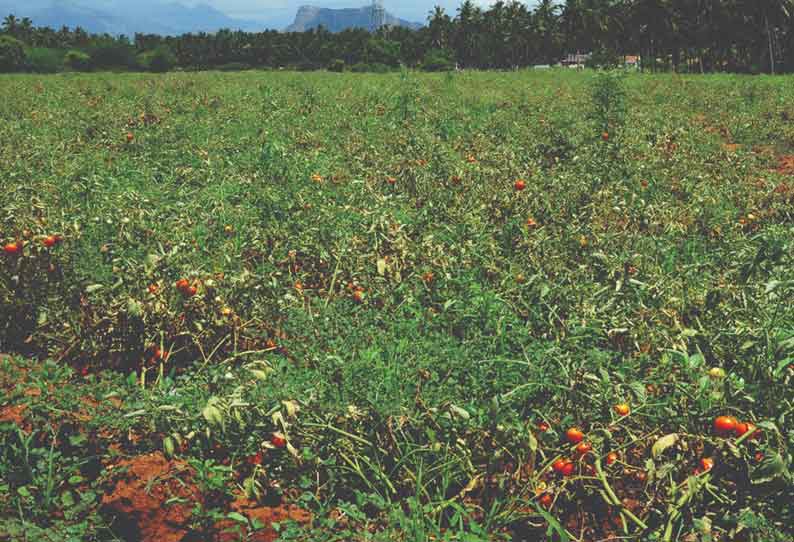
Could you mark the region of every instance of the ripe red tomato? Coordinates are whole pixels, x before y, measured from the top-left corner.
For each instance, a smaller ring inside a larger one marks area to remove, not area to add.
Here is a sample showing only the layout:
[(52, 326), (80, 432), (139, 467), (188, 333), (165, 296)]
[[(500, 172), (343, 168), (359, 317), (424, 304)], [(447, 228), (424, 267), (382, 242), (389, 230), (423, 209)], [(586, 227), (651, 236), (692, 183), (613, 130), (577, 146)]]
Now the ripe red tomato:
[(360, 290), (355, 290), (352, 295), (353, 299), (355, 302), (360, 304), (364, 302), (364, 293)]
[(533, 217), (529, 217), (527, 220), (527, 227), (531, 229), (536, 227), (539, 225), (538, 224)]
[(584, 440), (584, 433), (580, 429), (576, 428), (571, 428), (566, 431), (566, 436), (568, 440), (571, 444), (578, 444)]
[(387, 177), (387, 183), (391, 185), (395, 185), (397, 181), (396, 182), (396, 178), (392, 177)]
[(608, 132), (607, 133), (606, 131), (602, 133), (602, 140), (607, 141), (608, 141), (610, 136)]
[(560, 473), (562, 473), (568, 461), (564, 459), (559, 459), (552, 464), (552, 468), (555, 472)]
[(255, 454), (247, 458), (247, 462), (251, 465), (260, 465), (263, 463), (264, 457), (261, 451), (260, 451)]
[(700, 467), (703, 472), (706, 472), (711, 470), (714, 466), (714, 460), (711, 458), (702, 458), (700, 462)]
[(624, 404), (619, 404), (614, 407), (615, 412), (620, 416), (624, 416), (622, 417), (628, 416), (630, 412), (630, 408), (628, 404), (622, 403)]
[(750, 422), (741, 422), (736, 424), (735, 430), (734, 430), (737, 437), (743, 437), (747, 432), (751, 433), (751, 439), (759, 436), (759, 432), (754, 424)]
[(607, 465), (611, 465), (618, 461), (619, 458), (617, 453), (613, 452), (610, 452), (606, 457), (606, 463)]
[(126, 135), (126, 141), (129, 143), (133, 142), (134, 138), (134, 134), (132, 132), (128, 132)]
[(587, 454), (592, 451), (592, 447), (589, 443), (583, 442), (576, 447), (576, 451), (578, 454), (583, 456)]
[(542, 506), (547, 509), (548, 509), (552, 506), (553, 502), (553, 498), (550, 494), (546, 493), (540, 497), (539, 501), (541, 505)]
[(15, 256), (21, 253), (21, 244), (16, 242), (12, 242), (5, 245), (3, 250), (5, 254), (11, 256)]
[(635, 474), (635, 478), (640, 482), (645, 482), (647, 479), (647, 473), (644, 471), (639, 471)]
[(287, 442), (284, 436), (280, 433), (274, 433), (271, 437), (271, 444), (275, 447), (280, 449), (286, 447)]
[(574, 472), (575, 468), (575, 464), (571, 461), (567, 461), (563, 467), (561, 473), (564, 476), (571, 476)]
[(521, 191), (525, 190), (526, 186), (526, 182), (523, 179), (519, 179), (515, 181), (514, 187), (516, 191)]
[(197, 287), (195, 286), (188, 286), (183, 292), (186, 297), (192, 297), (196, 295), (197, 293)]
[(184, 278), (180, 278), (175, 284), (175, 287), (179, 290), (185, 290), (190, 286), (188, 280)]
[(42, 241), (43, 245), (48, 248), (50, 248), (56, 245), (58, 241), (56, 237), (53, 235), (52, 235), (45, 237)]
[(760, 463), (764, 461), (765, 459), (765, 454), (761, 452), (757, 452), (755, 455), (755, 458), (756, 462)]
[(724, 435), (735, 431), (738, 424), (736, 418), (729, 416), (718, 416), (714, 421), (714, 428), (717, 433)]
[(547, 432), (550, 428), (549, 424), (544, 421), (538, 423), (537, 427), (540, 432)]

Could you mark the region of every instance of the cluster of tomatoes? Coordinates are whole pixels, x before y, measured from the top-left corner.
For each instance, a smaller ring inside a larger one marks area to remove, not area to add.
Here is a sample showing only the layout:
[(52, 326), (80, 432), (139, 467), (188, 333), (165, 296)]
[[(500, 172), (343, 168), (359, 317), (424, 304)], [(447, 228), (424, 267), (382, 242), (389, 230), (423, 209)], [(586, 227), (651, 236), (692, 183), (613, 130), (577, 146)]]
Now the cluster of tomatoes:
[[(523, 179), (517, 179), (514, 183), (514, 188), (516, 192), (520, 192), (524, 191), (527, 187), (527, 182)], [(539, 225), (535, 219), (530, 216), (527, 220), (526, 224), (528, 229), (533, 229), (538, 227)]]
[(188, 298), (193, 297), (197, 294), (198, 290), (197, 286), (195, 284), (191, 284), (186, 278), (180, 278), (175, 284), (176, 289), (185, 297)]
[[(593, 448), (591, 444), (585, 441), (585, 435), (579, 428), (573, 427), (566, 430), (566, 439), (571, 445), (575, 445), (574, 450), (579, 459), (583, 458), (592, 452)], [(572, 459), (563, 457), (556, 460), (551, 466), (553, 471), (564, 477), (572, 476), (576, 469), (576, 464)], [(629, 404), (617, 404), (614, 409), (617, 414), (622, 417), (627, 417), (630, 413), (630, 409)], [(611, 465), (618, 461), (619, 457), (616, 452), (610, 452), (606, 457), (606, 464)], [(549, 427), (547, 423), (542, 422), (538, 425), (538, 429), (542, 432), (548, 431)], [(585, 469), (589, 475), (594, 475), (595, 471), (594, 466), (587, 464)], [(545, 495), (541, 497), (541, 505), (543, 502)]]
[(147, 362), (151, 365), (155, 365), (161, 362), (167, 362), (170, 357), (170, 352), (161, 350), (160, 346), (154, 345), (147, 350), (146, 357)]
[[(585, 440), (585, 435), (579, 428), (573, 427), (566, 430), (565, 437), (568, 443), (574, 446), (573, 450), (575, 454), (574, 458), (562, 457), (554, 461), (551, 466), (552, 471), (563, 477), (571, 477), (577, 470), (577, 460), (582, 460), (593, 451), (592, 445)], [(713, 425), (715, 433), (720, 437), (727, 438), (735, 436), (741, 442), (747, 439), (759, 439), (763, 433), (752, 422), (743, 422), (732, 416), (720, 416), (714, 419)], [(712, 470), (715, 464), (714, 458), (704, 457), (699, 462), (699, 466), (692, 472), (696, 477)], [(539, 504), (548, 509), (553, 503), (553, 495), (547, 492), (539, 495)], [(631, 410), (628, 404), (619, 404), (614, 407), (614, 411), (621, 417), (629, 416)], [(619, 461), (619, 455), (614, 451), (607, 454), (605, 458), (605, 465), (610, 466)], [(585, 463), (583, 468), (585, 473), (590, 476), (596, 475), (596, 471), (593, 465)], [(547, 432), (550, 428), (546, 422), (540, 422), (537, 427), (540, 432)], [(759, 452), (756, 457), (757, 461), (763, 460), (764, 456)], [(645, 473), (641, 472), (639, 477), (640, 481), (645, 477)]]
[(761, 436), (761, 431), (751, 422), (741, 422), (736, 418), (732, 416), (720, 416), (714, 419), (714, 428), (716, 433), (721, 436), (729, 436), (734, 433), (737, 438), (742, 438), (745, 434), (750, 433), (752, 438), (757, 438)]
[[(21, 255), (24, 247), (24, 241), (15, 240), (7, 243), (3, 246), (3, 253), (7, 256), (13, 257)], [(41, 239), (41, 244), (46, 248), (52, 248), (64, 240), (60, 234), (53, 234), (51, 235), (43, 236)]]
[(364, 287), (353, 282), (347, 283), (347, 288), (350, 293), (352, 298), (355, 303), (360, 304), (364, 303), (366, 296), (366, 291)]
[[(747, 438), (756, 439), (761, 438), (762, 432), (751, 422), (741, 422), (736, 418), (732, 416), (720, 416), (714, 419), (714, 429), (716, 434), (721, 437), (727, 438), (733, 436), (742, 440)], [(714, 467), (714, 459), (706, 457), (701, 459), (699, 467), (695, 469), (693, 475), (698, 476), (709, 471)], [(756, 461), (762, 461), (765, 457), (760, 451), (756, 456)]]
[[(271, 448), (282, 449), (287, 446), (287, 440), (285, 435), (280, 432), (276, 432), (271, 435), (269, 442)], [(261, 465), (264, 461), (264, 454), (261, 450), (246, 459), (247, 463), (254, 465)]]

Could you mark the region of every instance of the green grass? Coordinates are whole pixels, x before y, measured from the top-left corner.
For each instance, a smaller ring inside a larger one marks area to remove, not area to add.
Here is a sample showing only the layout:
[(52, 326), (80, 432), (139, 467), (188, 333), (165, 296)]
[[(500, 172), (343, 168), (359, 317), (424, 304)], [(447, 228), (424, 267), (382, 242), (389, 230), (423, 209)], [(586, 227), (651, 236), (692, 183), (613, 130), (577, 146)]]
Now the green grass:
[[(786, 540), (794, 520), (791, 486), (794, 338), (794, 181), (776, 169), (778, 156), (794, 153), (791, 78), (632, 76), (621, 78), (562, 72), (355, 75), (253, 72), (220, 74), (3, 76), (0, 81), (0, 177), (3, 181), (0, 241), (25, 240), (25, 255), (0, 260), (0, 349), (40, 360), (23, 362), (32, 372), (0, 400), (0, 406), (28, 404), (34, 439), (27, 445), (14, 425), (2, 426), (0, 514), (12, 529), (32, 524), (52, 535), (114, 540), (111, 519), (97, 512), (107, 472), (84, 465), (108, 454), (107, 441), (135, 432), (141, 438), (122, 447), (127, 457), (163, 448), (164, 439), (190, 443), (179, 457), (230, 464), (205, 476), (228, 494), (252, 476), (244, 463), (274, 431), (285, 431), (297, 457), (269, 449), (259, 483), (313, 511), (312, 525), (284, 528), (284, 540), (595, 540), (606, 537), (601, 521), (611, 515), (605, 484), (623, 497), (649, 505), (614, 531), (636, 540), (732, 539), (739, 528), (759, 540)], [(563, 434), (573, 424), (584, 429), (598, 459), (618, 450), (622, 460), (600, 479), (580, 464), (574, 477), (559, 479), (547, 471), (554, 458), (572, 455)], [(752, 421), (764, 429), (760, 441), (717, 438), (711, 420), (722, 413)], [(65, 447), (61, 411), (73, 412), (87, 395), (100, 402), (94, 414), (71, 429), (85, 438)], [(678, 443), (655, 459), (650, 450), (659, 437), (678, 433)], [(173, 286), (181, 276), (196, 282), (198, 295), (186, 300)], [(715, 470), (685, 484), (702, 457), (714, 457)], [(41, 248), (41, 236), (58, 233), (65, 239), (54, 249)], [(536, 503), (544, 488), (557, 499), (548, 513)], [(155, 345), (171, 354), (164, 364), (148, 362)], [(629, 402), (632, 415), (619, 421), (612, 406)], [(5, 362), (3, 373), (12, 381), (21, 362)], [(118, 410), (101, 408), (111, 395), (124, 401)], [(330, 510), (345, 510), (347, 522), (333, 521)], [(710, 377), (711, 367), (723, 367), (726, 378)], [(523, 193), (512, 188), (518, 177), (528, 182)], [(43, 393), (24, 395), (33, 380)], [(222, 424), (205, 409), (217, 407)]]

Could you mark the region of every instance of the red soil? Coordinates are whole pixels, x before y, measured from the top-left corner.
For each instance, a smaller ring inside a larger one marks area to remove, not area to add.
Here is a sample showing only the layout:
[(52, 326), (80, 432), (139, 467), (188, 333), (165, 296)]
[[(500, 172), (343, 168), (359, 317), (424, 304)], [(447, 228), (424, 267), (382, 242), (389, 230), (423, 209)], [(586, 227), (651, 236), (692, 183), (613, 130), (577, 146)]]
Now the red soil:
[(190, 522), (194, 505), (203, 501), (197, 486), (191, 481), (193, 472), (184, 462), (167, 459), (158, 452), (122, 461), (112, 469), (118, 473), (115, 485), (112, 491), (102, 498), (103, 512), (115, 518), (114, 528), (124, 539), (145, 542), (181, 542), (190, 532)]

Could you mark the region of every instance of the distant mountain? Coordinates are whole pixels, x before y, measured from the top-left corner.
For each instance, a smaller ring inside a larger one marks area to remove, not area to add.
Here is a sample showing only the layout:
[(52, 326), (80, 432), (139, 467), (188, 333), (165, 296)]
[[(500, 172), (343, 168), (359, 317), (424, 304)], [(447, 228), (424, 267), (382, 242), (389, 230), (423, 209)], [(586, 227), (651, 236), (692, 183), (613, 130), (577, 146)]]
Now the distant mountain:
[(136, 32), (167, 34), (175, 33), (173, 28), (156, 21), (148, 20), (144, 18), (132, 18), (111, 14), (103, 11), (85, 7), (72, 5), (53, 5), (29, 15), (35, 26), (48, 27), (56, 29), (66, 26), (71, 28), (80, 27), (90, 33), (107, 33), (113, 35), (123, 34), (131, 37)]
[(166, 35), (174, 35), (192, 32), (213, 32), (223, 28), (259, 31), (275, 26), (263, 22), (235, 19), (208, 5), (202, 4), (191, 7), (176, 2), (163, 0), (137, 0), (133, 2), (126, 0), (50, 0), (46, 2), (39, 0), (32, 0), (21, 6), (16, 2), (11, 3), (6, 0), (0, 0), (0, 19), (11, 12), (18, 17), (30, 17), (35, 26), (47, 26), (57, 29), (65, 25), (72, 28), (79, 26), (91, 33), (123, 34), (131, 36), (137, 32)]
[[(367, 6), (360, 8), (336, 9), (311, 6), (301, 6), (298, 11), (293, 24), (286, 28), (285, 32), (302, 32), (322, 26), (331, 32), (340, 32), (347, 29), (356, 28), (371, 29), (373, 10), (372, 6)], [(417, 29), (423, 25), (396, 18), (387, 12), (385, 16), (385, 23), (389, 26), (399, 26)]]
[[(188, 6), (172, 0), (52, 0), (0, 0), (0, 19), (11, 13), (20, 18), (29, 16), (35, 26), (46, 26), (56, 29), (66, 26), (73, 28), (78, 26), (91, 33), (123, 34), (131, 37), (136, 33), (175, 35), (193, 32), (214, 32), (224, 27), (234, 30), (259, 31), (282, 27), (288, 19), (282, 8), (266, 9), (253, 16), (258, 20), (247, 20), (233, 18), (207, 4)], [(349, 28), (359, 28), (370, 29), (372, 17), (372, 6), (355, 9), (338, 9), (304, 6), (299, 8), (293, 23), (286, 28), (286, 32), (301, 32), (322, 26), (332, 32), (339, 32)], [(405, 21), (386, 12), (385, 21), (386, 25), (420, 28), (421, 24)]]

